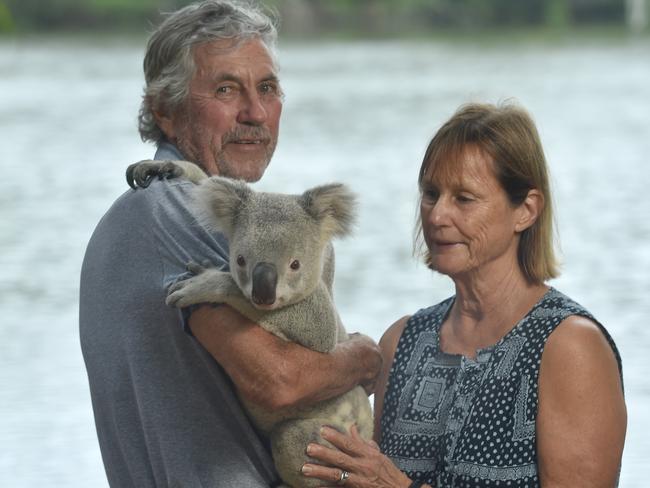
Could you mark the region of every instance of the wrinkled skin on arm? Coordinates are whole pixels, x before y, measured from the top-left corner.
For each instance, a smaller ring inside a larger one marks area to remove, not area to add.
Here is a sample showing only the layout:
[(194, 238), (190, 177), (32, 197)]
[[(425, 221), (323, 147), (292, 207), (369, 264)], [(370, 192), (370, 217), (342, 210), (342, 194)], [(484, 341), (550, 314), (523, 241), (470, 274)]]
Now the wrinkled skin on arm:
[(221, 365), (233, 381), (240, 395), (248, 401), (270, 410), (306, 406), (335, 397), (360, 384), (371, 391), (381, 366), (381, 356), (377, 345), (368, 337), (356, 334), (350, 334), (350, 340), (337, 344), (331, 353), (324, 354), (313, 351), (294, 343), (285, 341), (266, 331), (229, 306), (212, 307), (204, 305), (192, 313), (189, 324), (195, 337)]
[(542, 358), (539, 380), (539, 409), (536, 423), (538, 462), (541, 483), (544, 488), (610, 488), (615, 487), (619, 472), (627, 424), (626, 410), (618, 367), (612, 350), (602, 333), (594, 323), (584, 317), (570, 316), (549, 337)]

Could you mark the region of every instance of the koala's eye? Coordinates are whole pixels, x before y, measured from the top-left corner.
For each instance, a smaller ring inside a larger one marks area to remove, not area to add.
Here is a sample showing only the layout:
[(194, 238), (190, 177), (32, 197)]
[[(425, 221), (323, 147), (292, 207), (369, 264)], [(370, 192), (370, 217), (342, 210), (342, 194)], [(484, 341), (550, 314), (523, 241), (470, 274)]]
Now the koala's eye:
[(238, 265), (242, 267), (246, 265), (246, 261), (244, 257), (242, 255), (238, 255), (236, 260), (237, 264)]
[(290, 268), (295, 271), (296, 269), (297, 271), (300, 267), (300, 264), (299, 260), (295, 260), (290, 264)]

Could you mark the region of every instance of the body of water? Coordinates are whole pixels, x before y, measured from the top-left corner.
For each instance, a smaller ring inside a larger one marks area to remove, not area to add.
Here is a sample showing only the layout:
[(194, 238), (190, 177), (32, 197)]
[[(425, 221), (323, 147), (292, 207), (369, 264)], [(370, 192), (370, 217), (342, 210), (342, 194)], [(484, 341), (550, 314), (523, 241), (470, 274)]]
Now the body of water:
[[(650, 392), (645, 359), (650, 349), (650, 196), (650, 42), (645, 38), (552, 43), (504, 42), (337, 42), (281, 45), (281, 78), (286, 95), (280, 141), (274, 160), (258, 189), (295, 192), (328, 181), (343, 181), (360, 195), (360, 221), (354, 237), (337, 244), (336, 297), (346, 327), (377, 338), (397, 318), (444, 299), (453, 292), (448, 278), (434, 275), (412, 257), (412, 234), (417, 202), (416, 175), (429, 138), (462, 102), (516, 99), (530, 110), (537, 122), (551, 169), (564, 271), (552, 284), (587, 307), (606, 325), (617, 342), (623, 358), (629, 423), (620, 487), (645, 488), (650, 444)], [(124, 170), (129, 163), (151, 157), (155, 149), (139, 141), (135, 122), (142, 89), (141, 63), (144, 42), (37, 40), (0, 42), (0, 166), (2, 174), (0, 204), (0, 486), (16, 488), (38, 487), (107, 487), (96, 439), (86, 376), (78, 340), (78, 279), (84, 250), (94, 226), (113, 200), (126, 189)]]

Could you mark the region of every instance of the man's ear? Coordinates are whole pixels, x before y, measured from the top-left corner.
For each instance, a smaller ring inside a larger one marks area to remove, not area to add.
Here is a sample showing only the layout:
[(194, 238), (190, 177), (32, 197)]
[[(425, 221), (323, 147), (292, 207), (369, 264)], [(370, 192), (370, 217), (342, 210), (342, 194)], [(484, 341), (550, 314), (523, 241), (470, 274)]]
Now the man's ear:
[(176, 118), (168, 114), (159, 109), (153, 109), (152, 112), (154, 116), (156, 122), (158, 126), (164, 134), (167, 140), (171, 142), (176, 142), (176, 134), (174, 120)]
[(515, 222), (515, 232), (522, 232), (533, 225), (536, 221), (544, 207), (544, 196), (538, 189), (531, 189), (528, 192), (523, 202), (519, 206), (517, 210), (517, 219)]

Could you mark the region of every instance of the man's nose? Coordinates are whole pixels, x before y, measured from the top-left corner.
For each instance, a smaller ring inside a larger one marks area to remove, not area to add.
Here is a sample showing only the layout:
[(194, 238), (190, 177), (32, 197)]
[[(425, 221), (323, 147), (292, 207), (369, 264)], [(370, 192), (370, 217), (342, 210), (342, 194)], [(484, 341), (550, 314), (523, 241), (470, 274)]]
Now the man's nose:
[(261, 98), (257, 92), (249, 93), (242, 99), (242, 104), (238, 116), (238, 122), (242, 124), (259, 125), (263, 124), (267, 118), (267, 110)]

